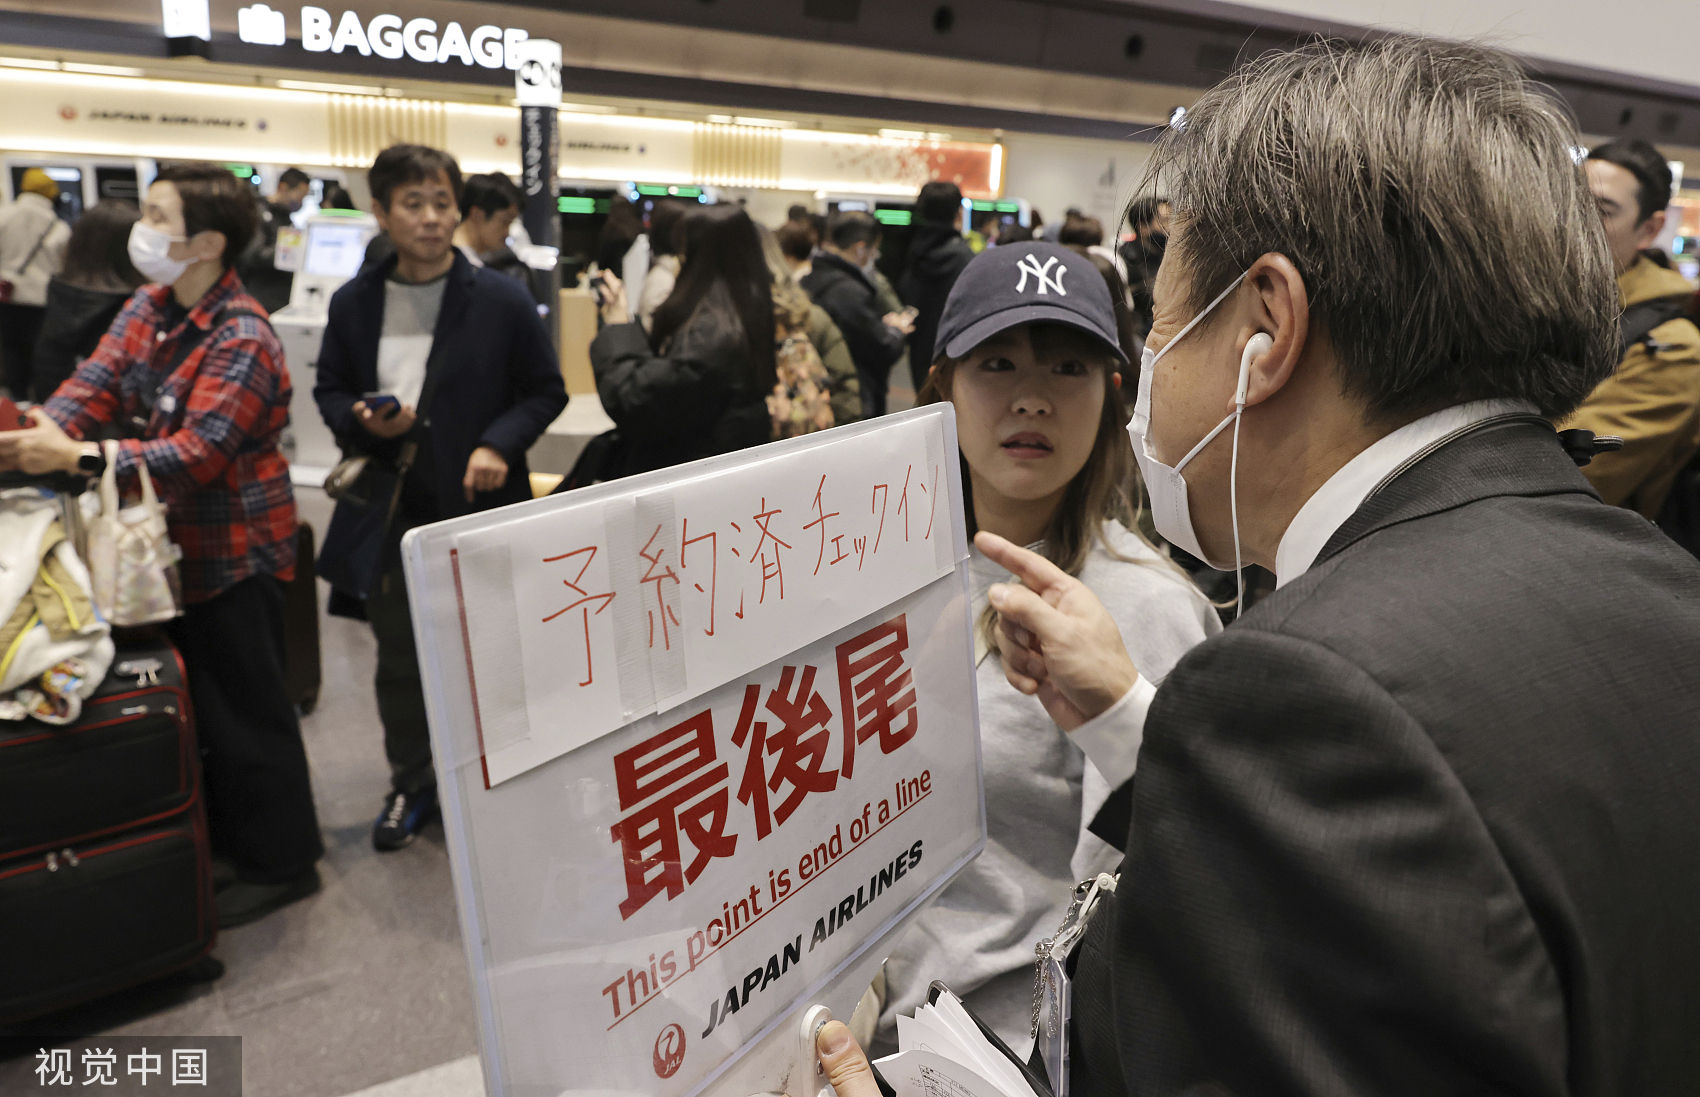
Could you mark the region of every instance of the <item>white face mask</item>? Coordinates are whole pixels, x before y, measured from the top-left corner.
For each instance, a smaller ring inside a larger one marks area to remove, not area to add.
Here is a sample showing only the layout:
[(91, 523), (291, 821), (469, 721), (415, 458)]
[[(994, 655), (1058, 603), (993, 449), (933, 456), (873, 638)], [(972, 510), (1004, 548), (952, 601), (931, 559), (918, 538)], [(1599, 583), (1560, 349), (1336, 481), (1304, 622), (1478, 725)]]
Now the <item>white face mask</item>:
[[(1187, 484), (1181, 470), (1231, 423), (1236, 423), (1234, 464), (1237, 464), (1237, 421), (1243, 409), (1243, 403), (1239, 405), (1172, 467), (1160, 462), (1150, 450), (1151, 387), (1156, 362), (1196, 326), (1244, 280), (1243, 272), (1169, 341), (1160, 352), (1154, 352), (1147, 346), (1143, 352), (1135, 407), (1127, 429), (1138, 465), (1151, 500), (1153, 521), (1157, 532), (1172, 544), (1219, 570), (1226, 570), (1230, 563), (1211, 560), (1204, 553), (1190, 515)], [(1238, 569), (1239, 545), (1237, 519), (1237, 497), (1230, 502), (1234, 515), (1235, 560), (1230, 565)], [(1231, 473), (1230, 490), (1232, 494), (1234, 477)]]
[(172, 243), (186, 241), (188, 237), (174, 237), (139, 221), (132, 226), (127, 248), (129, 257), (136, 270), (151, 282), (169, 285), (179, 280), (192, 261), (171, 258), (168, 253)]

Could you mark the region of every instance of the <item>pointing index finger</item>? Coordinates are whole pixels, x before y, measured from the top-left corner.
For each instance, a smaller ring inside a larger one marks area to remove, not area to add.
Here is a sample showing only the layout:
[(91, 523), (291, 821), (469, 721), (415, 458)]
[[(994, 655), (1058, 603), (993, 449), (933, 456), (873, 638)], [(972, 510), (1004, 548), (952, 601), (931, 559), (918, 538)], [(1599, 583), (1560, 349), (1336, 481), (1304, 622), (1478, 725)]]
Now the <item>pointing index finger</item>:
[(1039, 593), (1071, 577), (1065, 572), (1043, 556), (1015, 544), (1000, 536), (987, 532), (981, 532), (975, 535), (975, 545), (991, 560), (1008, 570), (1030, 590)]

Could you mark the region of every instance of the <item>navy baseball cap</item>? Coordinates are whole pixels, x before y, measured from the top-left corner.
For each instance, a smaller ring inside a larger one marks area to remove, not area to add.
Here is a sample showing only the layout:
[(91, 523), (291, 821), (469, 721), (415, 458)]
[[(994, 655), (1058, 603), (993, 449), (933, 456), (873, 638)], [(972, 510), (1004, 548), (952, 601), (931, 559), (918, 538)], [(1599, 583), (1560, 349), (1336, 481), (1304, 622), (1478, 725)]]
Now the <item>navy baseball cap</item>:
[(1109, 287), (1093, 262), (1078, 252), (1059, 245), (1038, 241), (986, 248), (966, 266), (949, 293), (939, 323), (934, 349), (952, 358), (962, 358), (977, 345), (1001, 331), (1023, 324), (1050, 322), (1068, 325), (1098, 338), (1122, 363), (1129, 361), (1119, 344)]

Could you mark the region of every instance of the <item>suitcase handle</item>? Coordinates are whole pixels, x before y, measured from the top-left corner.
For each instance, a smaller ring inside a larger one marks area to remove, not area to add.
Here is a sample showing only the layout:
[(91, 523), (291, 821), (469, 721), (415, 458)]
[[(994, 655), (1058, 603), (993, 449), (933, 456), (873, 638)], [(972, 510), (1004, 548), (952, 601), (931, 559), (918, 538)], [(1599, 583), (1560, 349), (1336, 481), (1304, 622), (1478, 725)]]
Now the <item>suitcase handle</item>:
[(0, 472), (0, 490), (23, 488), (45, 489), (58, 494), (80, 496), (88, 489), (91, 479), (87, 474), (73, 472), (57, 472), (33, 475), (17, 470)]

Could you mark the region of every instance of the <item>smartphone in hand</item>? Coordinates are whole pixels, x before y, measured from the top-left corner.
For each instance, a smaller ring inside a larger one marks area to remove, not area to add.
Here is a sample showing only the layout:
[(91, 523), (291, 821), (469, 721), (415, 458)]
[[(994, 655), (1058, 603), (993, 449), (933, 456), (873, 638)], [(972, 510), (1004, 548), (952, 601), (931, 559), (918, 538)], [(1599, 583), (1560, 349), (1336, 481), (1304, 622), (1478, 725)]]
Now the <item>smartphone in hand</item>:
[(0, 432), (12, 431), (31, 428), (34, 424), (28, 415), (22, 411), (10, 397), (0, 396)]
[(366, 393), (361, 399), (369, 411), (383, 419), (393, 418), (401, 409), (400, 399), (391, 393)]

